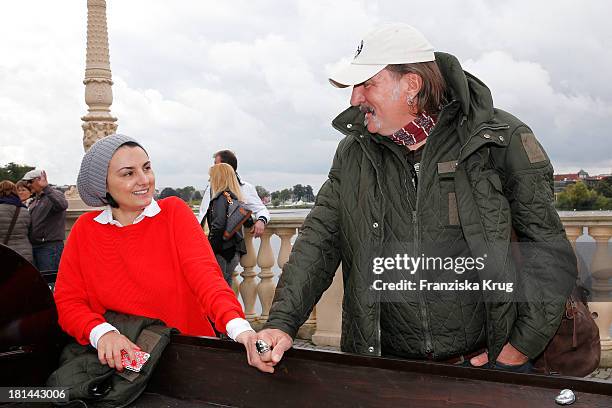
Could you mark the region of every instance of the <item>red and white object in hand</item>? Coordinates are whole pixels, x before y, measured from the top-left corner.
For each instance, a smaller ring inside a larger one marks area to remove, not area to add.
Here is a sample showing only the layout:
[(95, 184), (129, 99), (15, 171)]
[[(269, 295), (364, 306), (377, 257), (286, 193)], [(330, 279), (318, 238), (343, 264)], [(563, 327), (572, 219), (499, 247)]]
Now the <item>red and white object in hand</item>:
[(136, 372), (140, 372), (143, 366), (148, 360), (150, 358), (150, 354), (142, 351), (135, 351), (135, 360), (130, 361), (128, 353), (124, 350), (122, 350), (122, 364), (125, 369)]

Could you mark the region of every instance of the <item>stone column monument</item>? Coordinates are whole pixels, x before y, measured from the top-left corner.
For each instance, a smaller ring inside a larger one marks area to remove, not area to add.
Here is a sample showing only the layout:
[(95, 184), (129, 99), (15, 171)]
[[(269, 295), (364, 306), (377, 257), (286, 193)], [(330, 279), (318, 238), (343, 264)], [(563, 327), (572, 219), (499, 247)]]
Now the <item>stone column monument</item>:
[(117, 126), (117, 119), (111, 115), (110, 108), (113, 99), (112, 92), (112, 77), (110, 68), (108, 38), (106, 15), (106, 0), (87, 0), (88, 17), (87, 22), (87, 44), (85, 78), (85, 100), (89, 108), (87, 114), (81, 119), (85, 122), (81, 125), (84, 131), (83, 146), (86, 151), (99, 139), (116, 132)]
[[(81, 118), (84, 122), (82, 126), (84, 132), (83, 145), (85, 152), (99, 139), (116, 132), (117, 126), (117, 119), (111, 115), (110, 110), (113, 98), (112, 93), (112, 77), (110, 68), (108, 38), (106, 15), (106, 0), (87, 0), (87, 41), (85, 79), (85, 101), (88, 106), (88, 113)], [(65, 194), (69, 205), (68, 209), (78, 215), (79, 212), (91, 210), (81, 199), (75, 186), (72, 186)], [(66, 230), (70, 229), (76, 217), (71, 217)]]

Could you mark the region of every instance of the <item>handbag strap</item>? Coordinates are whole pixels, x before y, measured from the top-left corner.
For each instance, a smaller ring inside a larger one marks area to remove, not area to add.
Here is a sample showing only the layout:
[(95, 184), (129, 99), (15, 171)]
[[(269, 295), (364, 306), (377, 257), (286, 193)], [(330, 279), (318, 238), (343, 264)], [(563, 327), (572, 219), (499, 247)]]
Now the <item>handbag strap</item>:
[(3, 243), (5, 245), (7, 245), (9, 241), (10, 237), (12, 233), (17, 220), (17, 218), (20, 212), (21, 208), (20, 206), (17, 206), (13, 216), (6, 236)]
[(228, 204), (233, 204), (233, 201), (230, 194), (226, 191), (223, 193), (227, 200)]

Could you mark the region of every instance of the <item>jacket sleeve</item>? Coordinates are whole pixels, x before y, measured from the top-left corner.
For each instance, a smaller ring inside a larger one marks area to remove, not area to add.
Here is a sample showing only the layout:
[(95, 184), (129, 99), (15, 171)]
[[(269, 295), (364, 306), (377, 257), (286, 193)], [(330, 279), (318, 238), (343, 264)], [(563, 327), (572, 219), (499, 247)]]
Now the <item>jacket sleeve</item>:
[(199, 224), (192, 210), (179, 198), (170, 197), (165, 200), (174, 200), (172, 219), (172, 228), (174, 232), (180, 265), (185, 277), (191, 288), (199, 300), (205, 313), (214, 323), (218, 331), (225, 332), (226, 324), (234, 318), (244, 318), (244, 313), (234, 293), (229, 287), (223, 277), (219, 266), (207, 238)]
[(271, 217), (269, 211), (260, 198), (257, 193), (256, 188), (252, 185), (248, 183), (244, 183), (241, 187), (241, 190), (244, 195), (245, 202), (248, 209), (252, 211), (256, 218), (257, 219), (263, 219), (266, 224), (270, 221)]
[(503, 163), (504, 193), (509, 202), (512, 216), (512, 224), (518, 238), (521, 263), (517, 277), (517, 284), (521, 298), (517, 304), (517, 318), (511, 332), (509, 342), (522, 353), (533, 359), (540, 355), (557, 330), (564, 312), (566, 300), (575, 284), (577, 273), (576, 258), (573, 249), (566, 236), (564, 229), (554, 205), (553, 180), (553, 169), (548, 157), (530, 129), (522, 125), (514, 133), (510, 139)]
[(340, 232), (340, 185), (341, 163), (340, 153), (342, 147), (338, 147), (328, 178), (319, 191), (313, 208), (305, 220), (303, 226), (293, 247), (289, 259), (284, 266), (276, 291), (268, 320), (264, 327), (280, 329), (294, 338), (299, 328), (306, 320), (325, 290), (330, 286), (340, 262), (339, 238)]
[(48, 198), (51, 205), (51, 211), (56, 212), (63, 211), (68, 208), (68, 203), (64, 195), (61, 191), (55, 189), (49, 186), (46, 186), (43, 191)]
[(81, 238), (79, 233), (82, 223), (79, 218), (73, 227), (69, 236), (61, 257), (55, 288), (54, 296), (58, 314), (59, 324), (63, 330), (76, 339), (78, 343), (85, 345), (90, 343), (90, 334), (92, 329), (106, 321), (102, 315), (93, 311), (90, 305), (87, 290), (87, 285), (81, 272), (78, 246)]

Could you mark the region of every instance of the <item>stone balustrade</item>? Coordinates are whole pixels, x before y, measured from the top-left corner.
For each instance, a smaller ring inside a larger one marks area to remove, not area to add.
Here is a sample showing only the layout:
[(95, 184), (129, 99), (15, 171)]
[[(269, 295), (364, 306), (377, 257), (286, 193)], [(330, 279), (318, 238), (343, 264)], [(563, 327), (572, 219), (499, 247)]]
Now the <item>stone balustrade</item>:
[[(292, 242), (304, 220), (301, 216), (290, 217), (275, 213), (261, 238), (253, 238), (248, 232), (245, 238), (248, 252), (241, 259), (242, 270), (234, 273), (232, 286), (244, 306), (245, 315), (255, 328), (260, 328), (267, 319), (279, 275), (291, 252)], [(602, 346), (602, 366), (612, 366), (612, 341), (610, 334), (612, 323), (612, 303), (610, 299), (612, 292), (612, 256), (609, 242), (612, 237), (612, 216), (608, 213), (604, 215), (595, 212), (586, 214), (576, 213), (569, 215), (561, 213), (561, 218), (566, 230), (568, 238), (576, 250), (578, 244), (590, 240), (591, 254), (586, 258), (582, 255), (581, 273), (590, 275), (592, 281), (593, 301), (588, 303), (600, 330)], [(325, 293), (299, 332), (297, 337), (310, 339), (317, 344), (338, 346), (340, 341), (341, 307), (343, 293), (341, 273), (337, 273), (332, 285)], [(83, 211), (70, 211), (67, 222), (68, 231), (76, 218)], [(276, 242), (272, 245), (273, 238)]]
[[(584, 214), (579, 213), (566, 216), (561, 212), (561, 219), (564, 225), (568, 238), (582, 261), (579, 265), (579, 271), (584, 278), (591, 279), (592, 300), (589, 304), (589, 308), (592, 313), (599, 328), (602, 351), (602, 360), (600, 365), (606, 367), (612, 367), (612, 340), (610, 333), (612, 326), (612, 257), (610, 241), (612, 237), (612, 215), (603, 215), (596, 212), (589, 212)], [(589, 237), (593, 240), (587, 243), (585, 239)], [(588, 257), (584, 257), (584, 251)], [(578, 239), (582, 236), (582, 241)]]
[[(245, 314), (247, 318), (255, 328), (260, 328), (267, 320), (274, 295), (277, 281), (283, 266), (288, 261), (292, 246), (292, 240), (296, 235), (303, 222), (303, 217), (284, 217), (274, 216), (272, 222), (268, 224), (263, 235), (258, 239), (247, 232), (245, 237), (247, 252), (241, 259), (242, 271), (235, 271), (233, 277), (233, 289), (240, 297), (245, 308)], [(312, 338), (317, 327), (316, 312), (316, 307), (298, 333), (299, 338)], [(273, 250), (272, 240), (275, 235), (281, 243), (276, 245), (277, 253)], [(256, 313), (256, 305), (258, 301), (262, 312)], [(259, 246), (257, 252), (254, 245), (258, 240)], [(255, 266), (259, 266), (259, 272), (255, 271)], [(275, 275), (274, 268), (277, 272)]]

